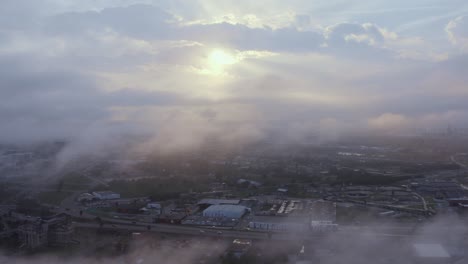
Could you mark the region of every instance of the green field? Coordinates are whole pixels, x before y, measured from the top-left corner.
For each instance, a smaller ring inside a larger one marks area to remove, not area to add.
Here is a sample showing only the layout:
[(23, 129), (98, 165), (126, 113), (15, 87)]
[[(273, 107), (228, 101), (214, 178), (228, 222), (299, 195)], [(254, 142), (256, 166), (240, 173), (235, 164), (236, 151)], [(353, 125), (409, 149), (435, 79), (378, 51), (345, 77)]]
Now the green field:
[(71, 195), (71, 193), (62, 191), (63, 192), (52, 191), (48, 191), (46, 192), (42, 192), (37, 195), (37, 197), (41, 203), (45, 203), (49, 204), (58, 205), (67, 197)]

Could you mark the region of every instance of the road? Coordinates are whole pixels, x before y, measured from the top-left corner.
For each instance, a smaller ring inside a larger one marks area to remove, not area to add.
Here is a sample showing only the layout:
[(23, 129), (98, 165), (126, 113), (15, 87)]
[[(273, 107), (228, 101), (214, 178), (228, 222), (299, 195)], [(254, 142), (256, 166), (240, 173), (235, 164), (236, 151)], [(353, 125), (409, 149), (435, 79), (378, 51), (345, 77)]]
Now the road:
[[(138, 232), (147, 231), (147, 226), (151, 227), (151, 232), (155, 232), (172, 234), (189, 235), (234, 238), (257, 239), (269, 239), (268, 233), (259, 231), (251, 231), (243, 229), (237, 229), (231, 230), (183, 225), (158, 224), (111, 218), (105, 218), (101, 217), (102, 222), (104, 223), (102, 227), (106, 229), (127, 230)], [(343, 235), (370, 234), (375, 236), (388, 237), (404, 237), (422, 234), (420, 230), (423, 225), (419, 223), (397, 223), (390, 225), (359, 226), (349, 225), (340, 225), (338, 233)], [(56, 213), (63, 212), (71, 215), (77, 220), (76, 227), (100, 228), (99, 222), (95, 221), (96, 216), (86, 213), (83, 209), (75, 207), (68, 210), (58, 209)], [(305, 238), (312, 237), (316, 238), (320, 234), (305, 232), (298, 234), (294, 233), (273, 232), (270, 239), (289, 240), (295, 240), (299, 238)], [(446, 231), (459, 230), (464, 233), (465, 227), (459, 227), (449, 226)], [(79, 219), (87, 221), (87, 223), (79, 223)], [(431, 232), (425, 231), (425, 234), (430, 234)], [(80, 210), (84, 211), (80, 216)]]
[[(76, 227), (80, 228), (84, 228), (116, 230), (138, 232), (153, 232), (169, 234), (197, 236), (217, 237), (222, 238), (239, 238), (259, 240), (267, 239), (280, 240), (284, 240), (311, 239), (315, 240), (320, 238), (323, 234), (319, 233), (305, 232), (273, 232), (271, 233), (241, 229), (223, 229), (202, 227), (185, 225), (158, 224), (111, 218), (105, 218), (101, 217), (102, 227), (96, 220), (96, 216), (83, 212), (80, 216), (80, 210), (85, 209), (76, 207), (68, 210), (57, 208), (56, 213), (66, 213), (71, 215), (75, 220)], [(364, 226), (348, 225), (340, 225), (335, 234), (345, 237), (354, 236), (359, 237), (364, 236), (383, 237), (436, 237), (442, 234), (449, 234), (458, 233), (464, 235), (466, 234), (466, 227), (453, 225), (447, 226), (439, 226), (434, 229), (423, 228), (427, 225), (420, 223), (394, 223), (383, 225), (368, 225)], [(85, 223), (79, 221), (85, 219)], [(150, 230), (147, 229), (150, 225)]]
[(415, 192), (412, 192), (412, 194), (418, 197), (418, 199), (419, 197), (423, 205), (423, 209), (424, 211), (428, 211), (427, 203), (424, 197), (419, 194)]
[[(75, 223), (76, 227), (81, 228), (85, 228), (115, 230), (137, 232), (151, 232), (182, 235), (195, 236), (216, 237), (226, 239), (230, 239), (239, 238), (243, 239), (264, 240), (268, 239), (275, 240), (295, 241), (299, 239), (308, 240), (317, 240), (325, 234), (323, 233), (299, 232), (275, 232), (271, 233), (254, 231), (240, 230), (222, 230), (214, 228), (202, 228), (189, 226), (160, 224), (137, 224), (133, 225), (113, 223), (106, 223), (101, 226), (97, 223)], [(444, 227), (438, 228), (437, 231), (429, 232), (426, 230), (420, 229), (415, 226), (390, 226), (386, 227), (372, 226), (342, 226), (333, 234), (338, 236), (349, 237), (354, 236), (359, 237), (370, 236), (378, 238), (390, 238), (431, 237), (438, 237), (442, 233), (450, 231), (450, 233), (457, 232), (463, 233), (466, 227), (460, 226), (455, 226), (445, 227), (446, 231), (443, 231)], [(150, 226), (150, 231), (146, 228)]]
[[(286, 240), (309, 239), (316, 239), (323, 235), (323, 233), (302, 232), (272, 232), (270, 235), (266, 232), (243, 230), (230, 230), (213, 228), (199, 227), (181, 225), (159, 224), (152, 224), (136, 222), (135, 225), (128, 221), (115, 219), (103, 219), (104, 224), (101, 226), (97, 222), (85, 223), (76, 223), (76, 227), (89, 228), (101, 228), (115, 230), (121, 230), (137, 232), (154, 232), (170, 234), (201, 236), (227, 238), (260, 239)], [(377, 237), (411, 237), (415, 236), (419, 237), (428, 236), (432, 236), (436, 237), (442, 233), (451, 233), (456, 232), (464, 235), (466, 228), (463, 226), (453, 226), (439, 227), (435, 230), (426, 230), (421, 225), (416, 223), (412, 224), (403, 224), (365, 226), (340, 226), (338, 231), (334, 233), (345, 237), (352, 236), (360, 236), (367, 235)], [(150, 226), (150, 231), (146, 228)]]
[(461, 155), (459, 154), (454, 154), (456, 155), (452, 155), (450, 158), (451, 161), (456, 164), (465, 169), (468, 169), (468, 165), (461, 162), (457, 161), (456, 156)]

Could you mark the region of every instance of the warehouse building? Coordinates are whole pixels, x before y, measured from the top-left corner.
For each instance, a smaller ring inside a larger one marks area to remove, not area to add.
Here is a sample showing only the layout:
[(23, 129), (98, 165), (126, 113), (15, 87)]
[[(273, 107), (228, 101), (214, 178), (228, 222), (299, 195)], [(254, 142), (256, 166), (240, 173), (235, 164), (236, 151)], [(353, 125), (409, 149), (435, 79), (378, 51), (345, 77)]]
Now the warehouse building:
[(308, 217), (287, 217), (265, 216), (255, 216), (249, 223), (249, 228), (251, 229), (269, 231), (304, 231), (308, 230)]
[(225, 204), (227, 205), (212, 205), (203, 211), (203, 216), (206, 217), (218, 217), (229, 218), (238, 219), (242, 217), (245, 214), (250, 211), (247, 207), (239, 205), (231, 205)]
[(97, 198), (101, 200), (107, 200), (116, 199), (120, 199), (120, 194), (110, 191), (100, 191), (96, 192), (91, 193)]
[(450, 253), (446, 249), (446, 248), (440, 244), (436, 243), (417, 243), (413, 245), (414, 263), (435, 264), (447, 263), (451, 263), (451, 257)]
[(206, 198), (208, 199), (203, 199), (198, 202), (197, 204), (200, 206), (221, 205), (236, 205), (240, 203), (240, 200), (238, 199), (216, 199)]

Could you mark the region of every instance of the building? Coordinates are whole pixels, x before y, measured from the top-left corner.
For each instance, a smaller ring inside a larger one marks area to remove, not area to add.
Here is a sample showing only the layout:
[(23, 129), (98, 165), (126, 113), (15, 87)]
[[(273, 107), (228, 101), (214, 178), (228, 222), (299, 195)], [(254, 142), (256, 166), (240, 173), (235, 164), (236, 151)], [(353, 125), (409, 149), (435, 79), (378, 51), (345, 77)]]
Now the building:
[(434, 243), (430, 243), (426, 244), (422, 243), (420, 244), (413, 244), (413, 252), (415, 260), (414, 264), (415, 263), (433, 264), (449, 263), (451, 257), (449, 252), (440, 244)]
[(23, 244), (20, 246), (32, 250), (39, 248), (44, 247), (48, 244), (48, 225), (39, 219), (33, 222), (29, 222), (23, 225), (19, 226), (17, 232), (19, 241)]
[(245, 185), (249, 188), (257, 188), (261, 187), (262, 184), (261, 183), (256, 181), (243, 179), (239, 179), (237, 182), (238, 185)]
[(339, 227), (336, 223), (336, 203), (319, 200), (315, 201), (301, 200), (278, 200), (277, 202), (264, 205), (265, 209), (256, 213), (255, 217), (249, 222), (249, 228), (258, 230), (277, 231), (299, 231), (326, 232), (335, 230)]
[(140, 209), (140, 212), (143, 212), (144, 214), (153, 215), (160, 215), (162, 212), (162, 205), (159, 203), (148, 203), (146, 206)]
[(227, 254), (229, 254), (236, 258), (240, 258), (248, 252), (252, 245), (252, 241), (247, 239), (235, 239), (230, 246), (227, 251)]
[(231, 205), (228, 204), (224, 205), (212, 205), (203, 211), (203, 216), (206, 217), (218, 217), (229, 218), (238, 219), (240, 218), (248, 212), (251, 210), (247, 208), (247, 207), (239, 205)]
[(204, 206), (219, 205), (237, 205), (241, 202), (240, 201), (239, 199), (214, 199), (206, 198), (208, 199), (203, 199), (198, 202), (197, 204), (200, 206)]
[(83, 193), (79, 195), (77, 199), (78, 202), (87, 203), (91, 202), (97, 199), (95, 196), (89, 193)]
[(461, 197), (459, 198), (453, 198), (447, 199), (447, 203), (448, 202), (450, 206), (459, 206), (465, 209), (468, 204), (468, 198), (466, 197)]
[(275, 191), (277, 191), (277, 194), (283, 196), (287, 194), (288, 192), (288, 188), (279, 188)]
[(310, 216), (312, 221), (321, 221), (321, 222), (325, 221), (333, 223), (336, 222), (336, 203), (327, 201), (319, 200), (310, 203), (308, 206), (311, 216)]
[(120, 199), (120, 194), (110, 191), (97, 191), (92, 193), (95, 197), (101, 200), (105, 200)]
[(310, 230), (314, 232), (326, 232), (335, 231), (338, 229), (338, 225), (330, 221), (311, 221), (310, 226)]
[(257, 215), (266, 215), (283, 216), (287, 216), (292, 214), (297, 215), (302, 215), (309, 212), (306, 210), (306, 203), (302, 201), (298, 200), (294, 200), (280, 199), (281, 200), (276, 200), (272, 202), (267, 202), (262, 204), (262, 209), (256, 212)]
[(307, 218), (303, 217), (287, 217), (265, 216), (255, 216), (249, 223), (249, 228), (251, 229), (267, 231), (306, 231), (308, 228), (308, 223)]
[(154, 217), (154, 222), (157, 223), (176, 224), (181, 224), (183, 220), (187, 215), (184, 213), (172, 213), (174, 214), (170, 214), (160, 215), (155, 218)]
[(38, 218), (31, 221), (28, 221), (24, 224), (19, 226), (17, 231), (19, 240), (22, 244), (22, 247), (32, 250), (48, 246), (65, 245), (78, 243), (73, 238), (74, 232), (74, 228), (71, 222), (71, 217), (65, 214), (57, 214), (59, 215), (44, 219)]

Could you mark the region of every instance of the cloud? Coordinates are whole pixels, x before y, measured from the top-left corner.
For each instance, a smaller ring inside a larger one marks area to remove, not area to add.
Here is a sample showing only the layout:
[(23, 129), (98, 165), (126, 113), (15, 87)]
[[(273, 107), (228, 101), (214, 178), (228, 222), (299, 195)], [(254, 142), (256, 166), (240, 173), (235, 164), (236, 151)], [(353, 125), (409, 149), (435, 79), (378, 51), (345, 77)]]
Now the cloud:
[(14, 55), (15, 56), (0, 56), (0, 84), (2, 88), (0, 92), (2, 102), (0, 106), (0, 123), (2, 127), (0, 131), (0, 141), (8, 143), (29, 143), (46, 140), (63, 140), (78, 141), (83, 151), (87, 147), (90, 152), (100, 146), (115, 144), (115, 138), (129, 133), (141, 134), (141, 127), (131, 127), (131, 123), (124, 123), (117, 119), (113, 119), (111, 108), (137, 106), (142, 107), (146, 105), (157, 106), (172, 105), (183, 102), (183, 98), (173, 93), (150, 91), (137, 91), (129, 89), (121, 89), (117, 91), (107, 92), (99, 88), (95, 76), (59, 68), (52, 65), (43, 65), (41, 59)]
[[(83, 1), (77, 2), (47, 1), (42, 4), (32, 1), (3, 1), (0, 10), (0, 86), (0, 142), (19, 142), (64, 139), (75, 142), (64, 156), (71, 157), (98, 148), (113, 149), (114, 143), (129, 135), (141, 138), (138, 147), (169, 152), (198, 148), (210, 142), (233, 146), (239, 146), (277, 135), (279, 141), (292, 142), (313, 138), (318, 141), (332, 140), (348, 133), (365, 130), (414, 131), (416, 125), (426, 128), (445, 126), (445, 122), (466, 122), (464, 113), (467, 109), (466, 72), (466, 57), (449, 46), (439, 50), (431, 40), (416, 34), (397, 32), (383, 20), (358, 19), (345, 9), (373, 11), (372, 7), (364, 4), (353, 6), (343, 3), (312, 3), (298, 0), (291, 4), (274, 1), (247, 2), (229, 1), (225, 6), (213, 1), (204, 1), (200, 6), (188, 1)], [(463, 43), (464, 16), (452, 21), (447, 27), (457, 46)], [(221, 49), (235, 58), (235, 63), (220, 66), (209, 59), (214, 49)], [(385, 6), (376, 13), (390, 15), (402, 12), (399, 3), (394, 7)], [(417, 6), (411, 13), (426, 10)]]
[(411, 48), (411, 46), (403, 45), (407, 43), (407, 38), (402, 38), (396, 33), (372, 23), (353, 23), (345, 22), (332, 25), (324, 28), (324, 35), (326, 39), (324, 43), (326, 47), (325, 51), (345, 57), (358, 58), (364, 58), (368, 60), (391, 60), (399, 57), (403, 49)]
[(198, 25), (193, 25), (181, 28), (181, 35), (192, 40), (244, 50), (262, 50), (277, 51), (294, 52), (309, 51), (317, 49), (322, 42), (323, 36), (317, 32), (307, 31), (299, 31), (293, 27), (275, 29), (267, 28), (250, 28), (244, 25), (239, 24), (219, 23), (220, 24)]
[(208, 144), (212, 144), (222, 146), (227, 149), (232, 148), (236, 148), (248, 143), (257, 141), (263, 138), (262, 123), (261, 116), (252, 105), (232, 104), (224, 103), (226, 104), (214, 104), (201, 106), (189, 105), (166, 107), (146, 107), (120, 108), (114, 110), (115, 114), (121, 115), (125, 115), (127, 119), (145, 128), (149, 137), (140, 145), (135, 147), (141, 151), (148, 152), (154, 151), (164, 154), (172, 154), (181, 152), (198, 150)]
[(402, 115), (390, 113), (386, 113), (374, 118), (370, 119), (369, 122), (370, 127), (378, 130), (383, 131), (389, 134), (391, 134), (396, 132), (400, 132), (400, 130), (406, 130), (410, 124), (410, 120), (406, 117)]
[(45, 24), (45, 31), (51, 34), (69, 35), (78, 34), (89, 31), (101, 31), (110, 28), (127, 36), (141, 38), (145, 39), (149, 38), (156, 39), (167, 38), (167, 34), (171, 31), (170, 22), (175, 19), (172, 15), (152, 5), (135, 4), (125, 7), (120, 7), (106, 8), (100, 11), (70, 12), (56, 15), (49, 18)]
[(368, 121), (368, 125), (371, 130), (380, 134), (386, 135), (415, 134), (421, 133), (438, 128), (439, 131), (449, 126), (454, 126), (452, 125), (464, 123), (468, 116), (468, 111), (447, 111), (447, 112), (417, 115), (406, 115), (402, 114), (386, 113), (376, 117), (370, 118)]
[(185, 25), (179, 23), (176, 17), (154, 6), (146, 5), (134, 5), (126, 7), (106, 8), (101, 11), (77, 12), (60, 14), (53, 17), (48, 20), (45, 27), (45, 32), (55, 35), (65, 35), (72, 36), (78, 34), (93, 32), (99, 33), (111, 30), (129, 37), (150, 40), (189, 40), (214, 45), (227, 46), (242, 50), (299, 51), (313, 50), (319, 46), (323, 38), (320, 33), (309, 31), (300, 31), (292, 27), (285, 27), (274, 29), (268, 27), (252, 28), (242, 24), (235, 24), (224, 22), (208, 24), (193, 24)]
[[(68, 256), (61, 256), (54, 254), (39, 253), (32, 256), (13, 256), (2, 253), (0, 256), (0, 263), (9, 263), (30, 264), (34, 263), (43, 264), (68, 263), (75, 264), (88, 263), (92, 264), (129, 263), (147, 264), (148, 263), (171, 263), (189, 264), (198, 262), (201, 260), (209, 260), (218, 259), (228, 247), (228, 243), (222, 241), (218, 241), (215, 246), (209, 239), (198, 238), (197, 241), (190, 239), (185, 239), (182, 247), (180, 240), (169, 238), (165, 238), (161, 239), (154, 234), (143, 234), (138, 237), (135, 236), (127, 242), (128, 250), (123, 254), (117, 254), (113, 247), (114, 237), (103, 235), (89, 239), (83, 239), (82, 245)], [(85, 254), (84, 252), (94, 251), (96, 240), (107, 249), (109, 249), (109, 253), (101, 256)]]
[(452, 44), (464, 51), (468, 51), (468, 17), (466, 16), (459, 16), (448, 23), (445, 28), (445, 32), (446, 32), (449, 40)]

